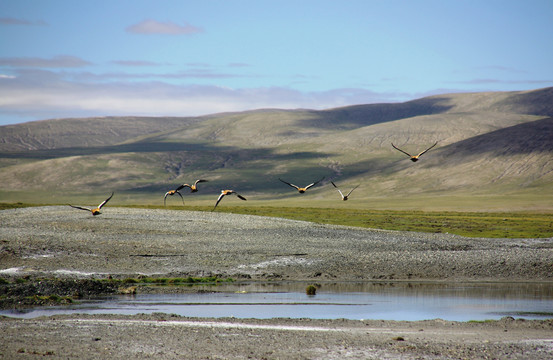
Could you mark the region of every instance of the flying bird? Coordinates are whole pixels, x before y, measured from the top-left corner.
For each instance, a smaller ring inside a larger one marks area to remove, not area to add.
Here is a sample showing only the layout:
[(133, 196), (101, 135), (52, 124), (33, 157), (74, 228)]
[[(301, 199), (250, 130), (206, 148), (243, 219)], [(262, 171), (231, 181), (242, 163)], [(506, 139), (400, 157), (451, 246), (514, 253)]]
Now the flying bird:
[(172, 196), (176, 194), (178, 194), (181, 198), (183, 202), (183, 206), (184, 204), (184, 200), (181, 193), (180, 194), (180, 190), (186, 187), (190, 188), (190, 192), (193, 193), (198, 191), (197, 184), (202, 182), (206, 182), (209, 180), (207, 180), (200, 179), (195, 181), (192, 185), (188, 184), (183, 184), (176, 188), (178, 189), (168, 191), (165, 195), (164, 198), (164, 204), (166, 207), (166, 200), (167, 196)]
[(221, 190), (221, 194), (220, 194), (214, 207), (212, 211), (214, 211), (217, 206), (222, 199), (225, 195), (235, 194), (236, 196), (242, 200), (247, 200), (246, 198), (237, 193), (233, 190)]
[(164, 200), (164, 206), (166, 206), (166, 200), (167, 196), (172, 196), (176, 194), (178, 194), (181, 198), (184, 206), (184, 200), (182, 196), (179, 191), (180, 190), (185, 186), (181, 185), (176, 189), (175, 190), (171, 190), (165, 193)]
[(197, 184), (202, 182), (206, 182), (209, 180), (198, 179), (200, 180), (196, 180), (192, 185), (186, 184), (181, 185), (177, 190), (179, 190), (185, 187), (189, 187), (190, 188), (190, 192), (193, 193), (198, 191), (197, 186)]
[(337, 189), (341, 196), (343, 201), (347, 201), (349, 197), (349, 196), (359, 185), (356, 186), (352, 189), (351, 189), (347, 195), (344, 195), (338, 187), (331, 181), (332, 185)]
[(324, 177), (319, 180), (304, 187), (300, 187), (298, 186), (285, 181), (279, 178), (280, 181), (298, 190), (299, 193), (305, 193), (306, 190), (322, 181), (325, 177)]
[(113, 197), (114, 193), (112, 191), (112, 193), (108, 198), (98, 205), (98, 208), (92, 208), (94, 209), (77, 206), (75, 206), (70, 204), (68, 205), (74, 208), (89, 211), (91, 212), (93, 216), (100, 215), (101, 213), (100, 211), (103, 206)]
[(415, 162), (419, 160), (419, 157), (431, 149), (435, 146), (436, 146), (438, 142), (437, 142), (431, 146), (427, 149), (423, 151), (416, 155), (412, 155), (401, 149), (397, 147), (392, 143), (392, 146), (397, 150), (409, 156), (411, 161)]

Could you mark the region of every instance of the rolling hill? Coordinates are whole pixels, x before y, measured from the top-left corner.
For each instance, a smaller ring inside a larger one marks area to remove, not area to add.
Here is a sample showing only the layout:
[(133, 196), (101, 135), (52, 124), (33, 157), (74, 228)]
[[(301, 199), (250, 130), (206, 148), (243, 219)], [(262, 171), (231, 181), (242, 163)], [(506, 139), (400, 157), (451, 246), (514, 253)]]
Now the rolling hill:
[[(222, 188), (233, 188), (248, 197), (248, 204), (279, 205), (378, 208), (471, 210), (553, 209), (553, 87), (531, 91), (449, 94), (433, 96), (402, 103), (359, 105), (320, 111), (267, 109), (196, 117), (167, 118), (117, 117), (46, 120), (0, 127), (0, 201), (56, 203), (78, 200), (93, 202), (112, 191), (117, 192), (118, 203), (162, 203), (163, 194), (179, 184), (201, 178), (209, 179), (197, 194), (184, 196), (188, 204), (210, 204)], [(278, 181), (279, 177), (298, 185), (306, 185), (324, 176), (326, 180), (302, 195)], [(410, 153), (417, 153), (438, 141), (438, 145), (415, 163), (391, 147), (391, 142)], [(331, 180), (344, 189), (361, 184), (348, 202), (341, 202), (339, 195), (330, 184)]]

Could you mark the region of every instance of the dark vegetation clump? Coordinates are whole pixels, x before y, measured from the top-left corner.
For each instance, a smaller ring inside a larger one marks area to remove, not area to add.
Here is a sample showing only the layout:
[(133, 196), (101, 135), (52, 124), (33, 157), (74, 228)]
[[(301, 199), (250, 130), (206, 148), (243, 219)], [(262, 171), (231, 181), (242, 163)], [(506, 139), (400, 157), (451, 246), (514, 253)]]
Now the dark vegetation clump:
[(225, 282), (234, 282), (232, 278), (221, 278), (217, 276), (210, 276), (206, 277), (164, 278), (141, 277), (137, 279), (133, 278), (127, 278), (120, 280), (111, 278), (107, 279), (40, 279), (32, 280), (28, 278), (17, 278), (12, 281), (0, 278), (0, 308), (5, 308), (67, 304), (72, 303), (75, 299), (86, 298), (102, 295), (117, 294), (134, 294), (138, 285), (161, 285), (170, 286), (202, 284), (217, 284)]
[(0, 285), (0, 308), (19, 307), (43, 305), (51, 305), (65, 303), (71, 303), (75, 299), (90, 297), (100, 295), (118, 293), (119, 285), (115, 282), (92, 279), (42, 279), (33, 281), (26, 279), (18, 278), (11, 283), (5, 280)]

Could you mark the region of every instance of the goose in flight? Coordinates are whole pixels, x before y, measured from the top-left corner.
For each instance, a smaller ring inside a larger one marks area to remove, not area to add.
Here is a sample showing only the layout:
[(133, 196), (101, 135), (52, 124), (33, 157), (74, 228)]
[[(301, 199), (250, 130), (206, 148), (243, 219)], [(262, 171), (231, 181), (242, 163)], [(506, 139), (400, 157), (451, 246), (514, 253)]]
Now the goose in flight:
[(89, 211), (91, 212), (93, 216), (100, 215), (101, 213), (100, 211), (103, 206), (113, 197), (114, 193), (112, 191), (112, 194), (105, 200), (103, 202), (99, 204), (97, 208), (88, 208), (84, 207), (76, 206), (70, 204), (68, 205), (74, 208)]
[(324, 177), (319, 180), (304, 187), (300, 187), (298, 186), (285, 181), (279, 178), (280, 181), (298, 190), (299, 193), (305, 193), (306, 190), (322, 181), (325, 177)]
[(233, 190), (221, 190), (221, 194), (220, 194), (214, 207), (212, 211), (214, 211), (217, 206), (222, 199), (225, 195), (235, 194), (239, 199), (243, 200), (247, 200), (246, 198), (237, 193)]
[(412, 155), (401, 149), (397, 147), (392, 143), (392, 146), (397, 150), (409, 156), (411, 161), (415, 162), (419, 160), (419, 157), (431, 149), (435, 146), (436, 146), (438, 142), (437, 142), (425, 150), (416, 155)]
[(351, 189), (347, 195), (344, 195), (338, 187), (331, 181), (332, 185), (337, 189), (341, 196), (343, 201), (347, 201), (349, 197), (349, 196), (359, 185), (356, 186), (352, 189)]
[(182, 185), (177, 188), (178, 189), (172, 190), (171, 190), (165, 193), (164, 200), (164, 206), (166, 206), (166, 200), (167, 196), (172, 196), (176, 194), (178, 194), (181, 198), (184, 206), (184, 200), (180, 192), (178, 191), (181, 190), (184, 186)]
[(197, 186), (198, 183), (206, 182), (209, 180), (198, 179), (200, 180), (196, 180), (192, 185), (186, 184), (181, 185), (177, 190), (179, 190), (185, 187), (189, 187), (190, 188), (190, 192), (193, 193), (198, 191)]
[(184, 204), (184, 200), (180, 192), (180, 190), (186, 187), (190, 187), (190, 192), (193, 193), (198, 191), (197, 184), (202, 182), (206, 182), (209, 180), (207, 180), (200, 179), (195, 181), (192, 185), (188, 184), (183, 184), (176, 188), (178, 189), (168, 191), (165, 195), (164, 198), (164, 204), (166, 207), (166, 200), (167, 196), (172, 196), (176, 194), (178, 194), (181, 198), (183, 202), (183, 206)]

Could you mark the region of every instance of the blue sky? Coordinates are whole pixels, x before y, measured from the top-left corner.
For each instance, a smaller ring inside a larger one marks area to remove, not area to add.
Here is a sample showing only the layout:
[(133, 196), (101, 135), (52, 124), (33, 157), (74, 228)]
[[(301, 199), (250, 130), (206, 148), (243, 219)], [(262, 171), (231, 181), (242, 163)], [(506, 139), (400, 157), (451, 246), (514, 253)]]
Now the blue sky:
[(149, 116), (189, 116), (263, 108), (300, 108), (323, 109), (355, 104), (405, 101), (433, 94), (456, 92), (528, 90), (553, 86), (553, 0), (510, 1), (506, 0), (413, 0), (285, 1), (239, 0), (235, 1), (57, 0), (0, 0), (0, 125), (52, 118), (126, 115)]

